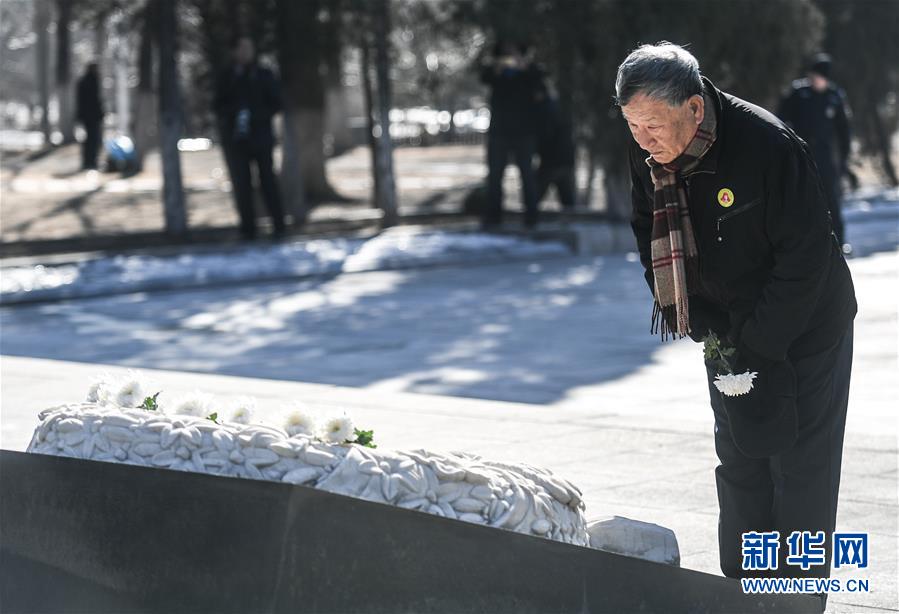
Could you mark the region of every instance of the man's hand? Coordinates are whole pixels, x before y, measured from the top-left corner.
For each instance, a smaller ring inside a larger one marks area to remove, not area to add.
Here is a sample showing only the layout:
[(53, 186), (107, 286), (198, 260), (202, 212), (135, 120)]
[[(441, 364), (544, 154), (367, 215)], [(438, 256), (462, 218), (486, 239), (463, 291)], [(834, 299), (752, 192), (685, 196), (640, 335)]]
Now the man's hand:
[(737, 344), (737, 351), (734, 362), (735, 368), (735, 373), (741, 373), (747, 370), (759, 373), (760, 380), (766, 372), (770, 370), (775, 361), (770, 360), (755, 352), (744, 343)]
[(794, 445), (798, 435), (798, 417), (796, 405), (796, 377), (792, 365), (787, 361), (771, 361), (753, 351), (744, 344), (738, 348), (735, 363), (735, 373), (742, 373), (747, 370), (758, 373), (748, 394), (737, 396), (722, 396), (722, 401), (731, 424), (731, 433), (738, 448), (746, 455), (752, 458), (763, 458), (784, 452)]

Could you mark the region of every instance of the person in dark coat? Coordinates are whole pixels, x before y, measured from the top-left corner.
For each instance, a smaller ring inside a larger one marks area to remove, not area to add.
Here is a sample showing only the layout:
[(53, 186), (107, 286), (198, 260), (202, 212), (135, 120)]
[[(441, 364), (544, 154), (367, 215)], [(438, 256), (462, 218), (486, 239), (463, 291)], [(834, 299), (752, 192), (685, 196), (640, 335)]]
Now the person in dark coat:
[(830, 80), (831, 60), (828, 54), (817, 54), (808, 69), (807, 78), (794, 81), (790, 92), (782, 99), (777, 115), (786, 123), (808, 144), (817, 167), (829, 204), (836, 235), (847, 254), (851, 249), (846, 240), (841, 208), (842, 195), (841, 178), (844, 174), (849, 174), (848, 165), (851, 138), (850, 127), (851, 114), (844, 91)]
[(486, 61), (481, 71), (481, 81), (491, 87), (490, 104), (491, 118), (488, 136), (487, 158), (488, 168), (487, 202), (482, 222), (486, 228), (499, 226), (502, 221), (502, 183), (504, 171), (511, 157), (518, 168), (521, 179), (525, 226), (532, 229), (537, 225), (538, 209), (533, 162), (536, 146), (538, 128), (537, 105), (543, 95), (541, 73), (528, 56), (527, 46), (500, 41), (495, 47), (493, 56)]
[(753, 575), (743, 567), (741, 534), (748, 532), (780, 532), (780, 557), (789, 553), (786, 540), (793, 530), (824, 531), (827, 535), (827, 565), (804, 571), (781, 560), (775, 575), (830, 575), (830, 541), (835, 523), (852, 356), (853, 322), (857, 306), (850, 273), (831, 227), (827, 201), (809, 147), (771, 113), (722, 91), (700, 75), (698, 61), (682, 47), (666, 43), (638, 47), (619, 66), (616, 84), (617, 99), (634, 139), (630, 152), (633, 214), (632, 223), (646, 277), (654, 297), (652, 330), (673, 337), (691, 336), (696, 342), (714, 332), (729, 352), (733, 373), (757, 373), (749, 394), (726, 397), (714, 384), (723, 367), (711, 361), (705, 363), (715, 424), (715, 448), (720, 461), (716, 474), (720, 512), (718, 530), (721, 569), (729, 577)]
[(102, 142), (102, 126), (104, 111), (100, 93), (98, 67), (97, 63), (90, 63), (76, 85), (76, 119), (83, 125), (86, 135), (81, 147), (82, 161), (82, 170), (97, 169), (99, 152)]
[(536, 186), (538, 207), (550, 186), (555, 186), (560, 203), (565, 210), (573, 210), (576, 204), (575, 187), (575, 147), (572, 126), (560, 109), (558, 98), (547, 89), (545, 97), (539, 105), (541, 119), (537, 150), (540, 162), (536, 174)]
[(251, 163), (255, 165), (264, 199), (272, 222), (274, 237), (281, 237), (286, 230), (278, 183), (273, 168), (272, 152), (274, 144), (272, 117), (281, 110), (280, 85), (273, 72), (257, 63), (253, 42), (247, 37), (238, 38), (233, 61), (219, 76), (216, 86), (214, 101), (221, 140), (232, 183), (235, 200), (240, 218), (241, 235), (248, 241), (256, 237), (257, 228), (253, 197)]

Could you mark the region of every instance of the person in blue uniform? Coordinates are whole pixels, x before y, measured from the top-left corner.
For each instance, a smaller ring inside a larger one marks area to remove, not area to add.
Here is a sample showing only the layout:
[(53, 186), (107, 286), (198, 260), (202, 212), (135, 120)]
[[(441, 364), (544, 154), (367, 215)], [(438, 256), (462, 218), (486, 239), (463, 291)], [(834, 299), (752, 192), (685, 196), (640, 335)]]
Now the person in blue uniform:
[(841, 179), (844, 174), (853, 177), (848, 169), (851, 137), (850, 126), (851, 112), (844, 92), (831, 79), (832, 60), (828, 54), (820, 53), (815, 56), (808, 69), (807, 77), (794, 82), (789, 92), (781, 101), (777, 115), (788, 125), (808, 144), (818, 170), (829, 205), (835, 233), (845, 252), (849, 253), (851, 249), (846, 237), (842, 212), (842, 192)]

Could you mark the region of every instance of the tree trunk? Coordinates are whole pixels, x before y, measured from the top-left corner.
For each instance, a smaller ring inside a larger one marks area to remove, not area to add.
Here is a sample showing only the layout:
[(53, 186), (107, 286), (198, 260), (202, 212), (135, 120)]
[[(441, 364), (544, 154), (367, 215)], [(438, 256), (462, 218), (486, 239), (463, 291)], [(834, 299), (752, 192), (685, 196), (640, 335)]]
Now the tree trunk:
[(107, 45), (108, 41), (108, 31), (107, 27), (108, 13), (104, 11), (98, 14), (95, 21), (94, 42), (94, 57), (96, 62), (100, 65), (101, 71), (101, 75), (103, 74), (102, 65), (103, 60), (106, 56)]
[(285, 212), (291, 215), (293, 225), (298, 227), (304, 225), (308, 219), (309, 209), (305, 196), (302, 173), (297, 171), (301, 165), (300, 145), (303, 141), (304, 134), (299, 128), (301, 121), (296, 115), (297, 111), (293, 109), (286, 109), (283, 113), (283, 134), (280, 185)]
[(166, 234), (175, 235), (185, 234), (187, 228), (187, 223), (182, 181), (179, 151), (177, 145), (181, 134), (183, 123), (177, 68), (176, 46), (177, 42), (176, 19), (176, 0), (156, 0), (159, 12), (158, 36), (160, 57), (159, 66), (160, 81), (159, 108), (163, 181), (163, 198)]
[(138, 80), (136, 106), (134, 117), (134, 125), (132, 131), (136, 156), (136, 172), (142, 170), (146, 153), (157, 145), (156, 100), (154, 94), (154, 52), (153, 40), (157, 27), (157, 3), (148, 1), (143, 11), (138, 58)]
[(371, 78), (371, 65), (369, 36), (364, 36), (361, 48), (361, 61), (360, 70), (363, 89), (363, 101), (366, 123), (366, 135), (371, 157), (371, 164), (373, 184), (372, 197), (372, 207), (381, 208), (379, 200), (380, 195), (378, 165), (378, 146), (374, 132), (375, 123), (374, 118), (373, 90)]
[(579, 195), (579, 205), (589, 210), (592, 209), (593, 198), (595, 186), (596, 168), (596, 154), (592, 146), (587, 148), (588, 168), (588, 174), (584, 191)]
[(319, 27), (319, 12), (322, 4), (317, 0), (278, 0), (279, 32), (279, 51), (281, 74), (283, 84), (284, 114), (290, 116), (297, 135), (296, 148), (299, 168), (282, 167), (282, 174), (300, 171), (306, 199), (313, 202), (321, 202), (340, 198), (327, 181), (324, 156), (325, 80), (322, 70), (323, 50)]
[(298, 106), (290, 110), (299, 137), (298, 144), (299, 169), (305, 192), (306, 199), (314, 203), (337, 200), (342, 200), (327, 180), (325, 165), (326, 157), (324, 153), (324, 131), (325, 113), (323, 109)]
[(379, 205), (384, 212), (381, 226), (388, 227), (398, 224), (398, 215), (393, 163), (393, 151), (390, 130), (391, 91), (389, 74), (390, 64), (388, 48), (388, 38), (390, 31), (390, 7), (389, 0), (376, 0), (374, 19), (375, 43), (375, 60), (380, 130), (376, 172), (378, 176)]
[(50, 19), (50, 8), (47, 0), (35, 0), (34, 27), (37, 37), (36, 52), (37, 56), (36, 60), (39, 95), (39, 102), (41, 110), (41, 131), (44, 137), (44, 145), (48, 147), (51, 143), (51, 128), (49, 120), (50, 83), (49, 74), (49, 35), (48, 30)]
[(324, 24), (323, 34), (327, 42), (323, 51), (325, 58), (325, 106), (326, 114), (325, 131), (327, 140), (325, 150), (326, 157), (336, 156), (351, 149), (354, 145), (351, 132), (347, 122), (349, 114), (346, 90), (343, 84), (343, 62), (342, 29), (343, 19), (341, 19), (342, 2), (338, 0), (327, 0), (329, 17)]
[(113, 56), (113, 71), (115, 83), (116, 132), (121, 135), (128, 135), (133, 137), (130, 130), (131, 112), (131, 100), (129, 84), (129, 66), (128, 33), (123, 14), (119, 13), (114, 16), (112, 28), (114, 33)]
[(899, 187), (899, 180), (891, 158), (891, 147), (890, 143), (892, 135), (886, 130), (877, 105), (876, 100), (870, 100), (869, 104), (871, 119), (874, 125), (876, 134), (878, 135), (877, 140), (878, 152), (884, 174), (892, 187)]
[(73, 0), (57, 0), (56, 57), (56, 90), (59, 112), (59, 126), (63, 139), (63, 143), (75, 143), (74, 126), (74, 106), (73, 102), (74, 94), (71, 81), (71, 42), (70, 31)]
[(621, 221), (628, 221), (631, 215), (630, 180), (626, 165), (613, 168), (603, 168), (603, 180), (606, 202), (606, 211), (611, 219)]

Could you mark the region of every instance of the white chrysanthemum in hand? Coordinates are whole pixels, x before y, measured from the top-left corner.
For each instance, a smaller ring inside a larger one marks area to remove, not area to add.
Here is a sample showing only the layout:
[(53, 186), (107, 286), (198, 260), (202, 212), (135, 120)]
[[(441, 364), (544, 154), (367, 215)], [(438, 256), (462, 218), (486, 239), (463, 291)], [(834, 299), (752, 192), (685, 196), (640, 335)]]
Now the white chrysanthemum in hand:
[(343, 443), (354, 438), (354, 426), (352, 421), (348, 416), (332, 417), (325, 424), (321, 436), (322, 440), (332, 443)]
[(192, 393), (192, 394), (182, 398), (174, 404), (173, 413), (177, 414), (207, 418), (213, 411), (213, 398), (208, 394), (197, 392)]
[(128, 375), (122, 382), (118, 389), (115, 399), (116, 404), (124, 408), (133, 408), (140, 407), (143, 403), (146, 397), (146, 386), (138, 374), (132, 371)]
[(250, 397), (242, 397), (237, 400), (232, 412), (230, 419), (233, 422), (243, 424), (249, 424), (253, 419), (256, 412), (256, 400)]
[(316, 422), (312, 415), (302, 408), (294, 408), (287, 413), (284, 424), (284, 428), (289, 436), (302, 435), (314, 435), (316, 428)]
[(719, 391), (726, 396), (740, 396), (748, 393), (753, 388), (753, 381), (758, 373), (747, 371), (740, 374), (734, 374), (716, 375), (714, 384)]

